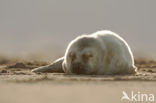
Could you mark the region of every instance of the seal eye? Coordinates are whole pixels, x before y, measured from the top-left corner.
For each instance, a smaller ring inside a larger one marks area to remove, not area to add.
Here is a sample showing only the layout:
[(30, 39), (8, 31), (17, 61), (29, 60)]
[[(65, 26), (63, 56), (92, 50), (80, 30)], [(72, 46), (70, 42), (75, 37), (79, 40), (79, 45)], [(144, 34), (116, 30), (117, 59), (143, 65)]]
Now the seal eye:
[(93, 57), (93, 55), (91, 54), (84, 54), (82, 55), (82, 59), (86, 64), (88, 62), (89, 58)]
[(93, 55), (91, 54), (86, 55), (89, 57), (93, 57)]
[(70, 54), (69, 52), (69, 57), (70, 57), (72, 61), (76, 59), (76, 54), (71, 52)]

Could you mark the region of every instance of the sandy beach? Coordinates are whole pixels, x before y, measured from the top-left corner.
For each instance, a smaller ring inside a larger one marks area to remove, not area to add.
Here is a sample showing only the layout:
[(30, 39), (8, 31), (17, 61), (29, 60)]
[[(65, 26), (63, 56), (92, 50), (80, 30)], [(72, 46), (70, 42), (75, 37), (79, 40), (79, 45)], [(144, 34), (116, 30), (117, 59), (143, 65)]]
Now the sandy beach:
[(33, 68), (48, 64), (49, 63), (43, 62), (30, 62), (24, 61), (8, 62), (1, 64), (0, 71), (1, 71), (0, 76), (0, 103), (44, 103), (42, 102), (49, 103), (61, 103), (59, 102), (68, 103), (105, 103), (103, 102), (112, 103), (130, 103), (130, 101), (126, 100), (121, 101), (121, 97), (123, 96), (122, 91), (126, 91), (125, 92), (130, 95), (131, 92), (140, 93), (152, 94), (156, 95), (156, 91), (155, 87), (156, 83), (156, 62), (152, 61), (136, 60), (136, 67), (137, 65), (139, 71), (138, 74), (134, 75), (117, 75), (113, 76), (107, 75), (67, 75), (63, 73), (40, 73), (36, 74), (30, 72)]

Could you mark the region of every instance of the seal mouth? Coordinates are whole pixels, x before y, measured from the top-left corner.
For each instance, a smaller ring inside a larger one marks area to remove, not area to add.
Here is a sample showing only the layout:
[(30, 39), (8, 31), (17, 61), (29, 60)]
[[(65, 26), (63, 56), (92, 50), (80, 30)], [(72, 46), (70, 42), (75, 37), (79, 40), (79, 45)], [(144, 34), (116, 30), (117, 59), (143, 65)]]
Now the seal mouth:
[(84, 69), (77, 68), (73, 68), (72, 71), (72, 73), (77, 74), (85, 74), (85, 73)]
[(71, 68), (71, 72), (75, 74), (85, 74), (86, 72), (84, 66), (80, 63), (75, 63), (73, 64), (72, 64)]

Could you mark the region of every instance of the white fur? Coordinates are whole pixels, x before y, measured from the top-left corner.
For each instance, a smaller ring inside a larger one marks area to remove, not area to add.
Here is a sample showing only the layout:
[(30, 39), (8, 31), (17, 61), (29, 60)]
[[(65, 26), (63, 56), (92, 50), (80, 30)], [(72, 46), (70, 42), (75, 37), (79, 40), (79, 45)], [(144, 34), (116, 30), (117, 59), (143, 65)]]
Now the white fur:
[[(85, 74), (95, 74), (99, 75), (108, 74), (131, 74), (136, 73), (137, 69), (134, 64), (134, 60), (133, 55), (129, 46), (126, 42), (125, 40), (115, 33), (107, 30), (103, 30), (105, 31), (99, 31), (89, 35), (82, 35), (78, 37), (71, 41), (66, 50), (65, 55), (63, 58), (57, 60), (53, 63), (49, 65), (42, 67), (37, 68), (31, 71), (34, 72), (63, 72), (63, 71), (68, 74), (72, 73), (71, 67), (72, 63), (73, 63), (69, 54), (73, 53), (77, 56), (74, 61), (74, 62), (78, 62), (85, 65), (85, 68), (82, 68), (87, 71)], [(93, 54), (93, 57), (89, 57), (89, 58), (85, 64), (82, 58), (82, 54), (83, 56), (84, 54), (87, 55)], [(79, 49), (84, 46), (84, 48), (83, 49)], [(85, 40), (82, 42), (83, 38)], [(87, 44), (89, 46), (85, 46)], [(80, 45), (81, 43), (81, 47)]]
[[(101, 58), (102, 55), (102, 61), (101, 61), (97, 63), (96, 61), (96, 68), (94, 67), (95, 70), (94, 71), (95, 74), (131, 74), (136, 72), (136, 68), (134, 65), (134, 59), (130, 48), (126, 42), (125, 40), (115, 33), (110, 31), (104, 30), (106, 31), (99, 31), (95, 33), (88, 35), (83, 35), (73, 40), (69, 45), (67, 49), (64, 58), (65, 56), (65, 59), (63, 63), (64, 66), (65, 64), (64, 71), (64, 72), (71, 73), (70, 66), (70, 62), (67, 61), (68, 56), (68, 52), (73, 51), (75, 51), (75, 48), (79, 48), (74, 46), (76, 45), (72, 45), (74, 44), (80, 41), (78, 40), (81, 39), (85, 37), (91, 38), (95, 38), (98, 41), (100, 46), (103, 51), (104, 52), (99, 52), (99, 50), (95, 47), (96, 48), (92, 50), (95, 50), (97, 53), (99, 58)], [(91, 66), (95, 63), (93, 61), (92, 64), (88, 64)], [(78, 51), (76, 52), (80, 52), (82, 51)], [(84, 48), (86, 49), (90, 48), (88, 47), (89, 48)], [(104, 55), (102, 54), (105, 53)], [(80, 58), (80, 55), (79, 56)], [(91, 71), (91, 68), (90, 69)]]

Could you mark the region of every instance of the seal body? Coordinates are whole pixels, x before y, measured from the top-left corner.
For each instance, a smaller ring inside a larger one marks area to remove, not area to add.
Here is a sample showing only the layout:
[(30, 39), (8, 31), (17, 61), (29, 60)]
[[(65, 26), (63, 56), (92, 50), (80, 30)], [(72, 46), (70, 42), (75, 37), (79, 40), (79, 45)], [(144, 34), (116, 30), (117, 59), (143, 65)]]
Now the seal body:
[(106, 31), (99, 31), (95, 33), (88, 35), (83, 35), (78, 37), (72, 41), (71, 42), (68, 46), (66, 51), (62, 65), (64, 72), (68, 73), (81, 74), (100, 74), (98, 75), (105, 74), (131, 74), (136, 72), (136, 68), (134, 65), (134, 59), (131, 50), (129, 46), (126, 42), (125, 40), (115, 33), (110, 31), (104, 30)]
[(70, 42), (66, 50), (64, 57), (61, 58), (57, 60), (53, 63), (49, 65), (37, 68), (32, 70), (32, 72), (64, 72), (68, 74), (92, 74), (96, 75), (113, 74), (131, 74), (136, 73), (137, 69), (134, 64), (134, 60), (133, 55), (129, 46), (123, 38), (122, 38), (117, 34), (113, 32), (106, 30), (102, 31), (99, 31), (92, 34), (81, 35)]

